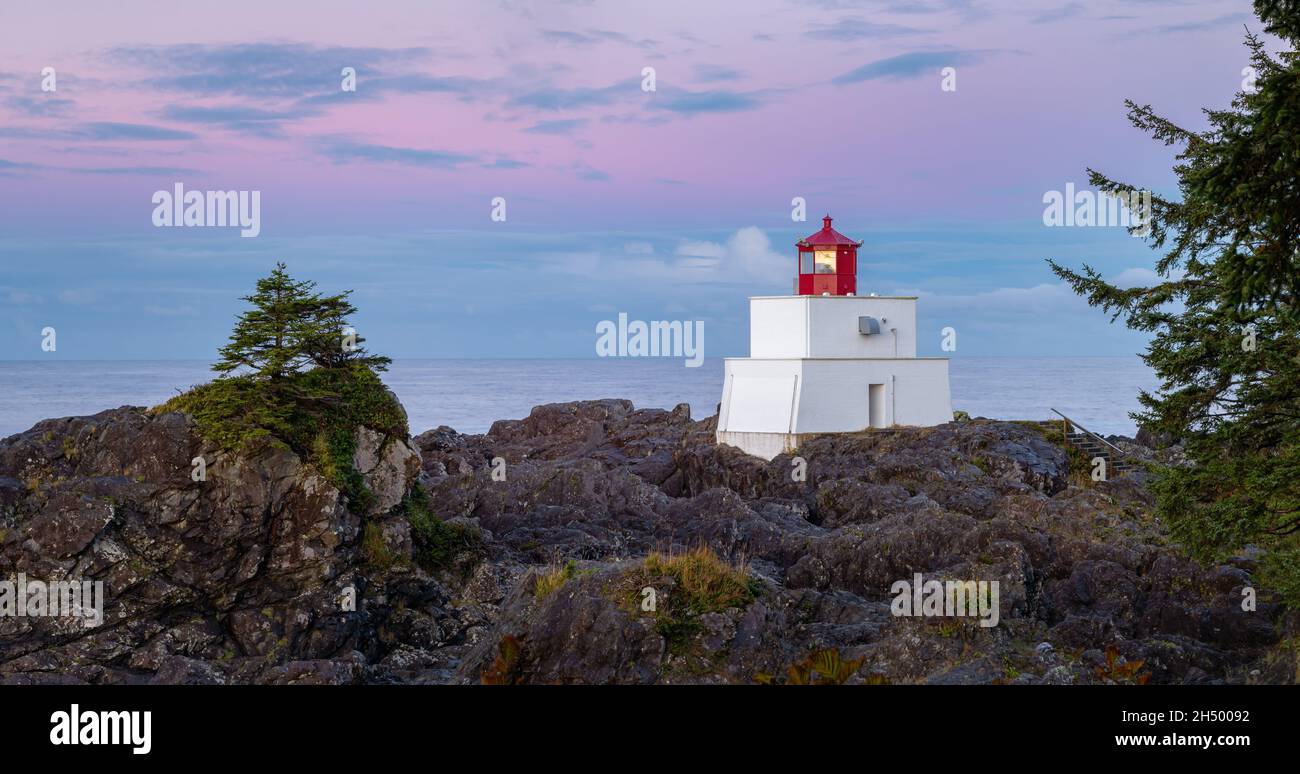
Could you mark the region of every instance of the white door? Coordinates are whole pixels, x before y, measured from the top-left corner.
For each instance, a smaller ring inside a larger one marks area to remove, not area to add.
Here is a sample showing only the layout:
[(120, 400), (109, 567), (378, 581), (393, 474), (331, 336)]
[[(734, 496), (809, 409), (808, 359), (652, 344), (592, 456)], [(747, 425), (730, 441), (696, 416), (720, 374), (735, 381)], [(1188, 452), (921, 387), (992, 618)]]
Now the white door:
[(885, 407), (886, 393), (884, 384), (869, 384), (869, 426), (873, 428), (884, 428), (886, 424), (886, 416)]

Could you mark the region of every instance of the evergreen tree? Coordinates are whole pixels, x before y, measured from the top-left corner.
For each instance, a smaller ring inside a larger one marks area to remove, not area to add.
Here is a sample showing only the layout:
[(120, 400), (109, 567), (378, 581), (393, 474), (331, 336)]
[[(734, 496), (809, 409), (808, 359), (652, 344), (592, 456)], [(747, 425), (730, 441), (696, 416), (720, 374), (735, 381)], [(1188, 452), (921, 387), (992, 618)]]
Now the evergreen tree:
[(241, 298), (254, 307), (241, 314), (231, 335), (229, 343), (219, 350), (220, 359), (212, 369), (225, 375), (244, 368), (254, 378), (277, 380), (298, 369), (310, 360), (303, 346), (304, 323), (310, 313), (314, 283), (294, 281), (287, 273), (285, 264), (279, 262), (270, 275), (257, 281), (255, 293)]
[[(1182, 439), (1192, 465), (1165, 471), (1155, 485), (1160, 513), (1179, 540), (1202, 559), (1217, 560), (1252, 543), (1265, 548), (1264, 577), (1293, 602), (1300, 602), (1300, 309), (1300, 78), (1300, 61), (1294, 49), (1300, 38), (1300, 5), (1294, 0), (1257, 0), (1256, 9), (1267, 31), (1285, 40), (1293, 50), (1271, 57), (1257, 37), (1247, 31), (1246, 42), (1256, 77), (1253, 86), (1237, 94), (1229, 110), (1205, 110), (1209, 128), (1194, 132), (1158, 116), (1150, 106), (1127, 102), (1131, 122), (1166, 144), (1181, 147), (1174, 170), (1179, 181), (1181, 201), (1153, 196), (1149, 238), (1154, 249), (1165, 251), (1155, 267), (1162, 281), (1152, 287), (1124, 289), (1106, 282), (1086, 263), (1078, 272), (1049, 261), (1053, 271), (1093, 305), (1154, 336), (1143, 357), (1161, 379), (1160, 391), (1139, 396), (1145, 410), (1133, 416), (1143, 427)], [(1091, 184), (1108, 193), (1122, 193), (1132, 187), (1089, 169)]]
[(362, 345), (365, 341), (348, 323), (348, 318), (357, 311), (348, 299), (352, 291), (347, 291), (341, 294), (314, 299), (305, 328), (305, 349), (314, 364), (323, 368), (339, 368), (351, 365), (359, 365), (375, 370), (384, 371), (391, 362), (389, 358), (369, 354)]
[(254, 307), (241, 314), (227, 344), (220, 351), (220, 360), (212, 368), (225, 375), (242, 370), (255, 379), (277, 381), (310, 365), (326, 368), (338, 368), (349, 365), (360, 365), (382, 371), (390, 362), (388, 358), (369, 355), (360, 344), (364, 341), (348, 326), (347, 318), (357, 312), (348, 299), (351, 291), (325, 297), (314, 292), (315, 282), (293, 280), (288, 274), (284, 263), (278, 263), (268, 277), (259, 280), (253, 295), (242, 297)]

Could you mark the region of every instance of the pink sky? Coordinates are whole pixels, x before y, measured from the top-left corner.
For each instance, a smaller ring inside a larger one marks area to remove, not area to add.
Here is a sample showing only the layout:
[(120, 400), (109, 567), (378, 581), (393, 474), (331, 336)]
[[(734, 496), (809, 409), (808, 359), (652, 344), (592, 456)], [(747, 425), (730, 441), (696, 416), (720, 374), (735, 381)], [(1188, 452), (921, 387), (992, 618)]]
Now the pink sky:
[[(414, 227), (477, 227), (486, 222), (487, 202), (494, 195), (513, 200), (513, 217), (540, 227), (696, 226), (782, 215), (793, 196), (861, 217), (1033, 217), (1042, 191), (1082, 177), (1085, 165), (1108, 166), (1167, 185), (1169, 160), (1126, 125), (1123, 98), (1161, 103), (1171, 115), (1195, 121), (1200, 105), (1225, 102), (1239, 85), (1246, 3), (933, 3), (934, 13), (916, 12), (917, 2), (822, 2), (490, 3), (160, 3), (28, 5), (0, 10), (7, 41), (0, 59), (4, 124), (27, 134), (0, 136), (0, 160), (29, 166), (19, 179), (0, 182), (4, 224), (20, 230), (72, 205), (99, 229), (124, 230), (146, 225), (136, 201), (172, 179), (193, 179), (193, 187), (262, 189), (281, 226), (314, 230), (409, 223)], [(865, 65), (919, 52), (939, 58), (917, 75), (836, 84), (833, 80)], [(142, 141), (99, 136), (85, 127), (109, 121), (190, 132), (192, 139)], [(356, 145), (462, 155), (472, 160), (439, 169), (425, 161), (353, 157)], [(207, 109), (250, 110), (283, 117), (268, 137), (269, 120), (237, 128), (182, 112)], [(301, 100), (315, 95), (339, 97), (338, 71), (351, 60), (359, 72), (356, 97), (304, 111)], [(394, 87), (370, 94), (378, 78), (451, 78), (459, 92), (433, 92)], [(540, 96), (608, 89), (606, 98), (551, 110), (534, 104)], [(39, 91), (39, 72), (45, 65), (58, 68), (58, 103)], [(942, 92), (938, 66), (947, 54), (958, 69), (957, 92)], [(261, 43), (275, 58), (238, 62), (236, 46)], [(647, 95), (638, 88), (646, 65), (657, 70), (658, 91)], [(156, 174), (105, 174), (106, 169), (162, 167)], [(266, 90), (278, 67), (286, 70), (286, 89)], [(374, 49), (374, 55), (348, 57), (352, 49)]]
[[(870, 291), (919, 293), (924, 324), (960, 326), (971, 354), (1133, 354), (1143, 343), (1079, 301), (1048, 272), (1044, 258), (1090, 263), (1110, 277), (1145, 277), (1155, 259), (1143, 243), (1120, 230), (1043, 228), (1043, 193), (1087, 184), (1086, 168), (1095, 167), (1141, 187), (1171, 194), (1173, 152), (1129, 126), (1122, 101), (1128, 97), (1198, 129), (1203, 107), (1225, 107), (1242, 84), (1244, 24), (1258, 30), (1246, 0), (1042, 0), (770, 0), (618, 2), (233, 2), (29, 3), (0, 5), (0, 324), (0, 357), (28, 357), (28, 345), (51, 319), (65, 327), (68, 357), (207, 357), (251, 282), (277, 260), (331, 288), (354, 288), (376, 348), (396, 356), (590, 356), (592, 324), (617, 310), (647, 319), (706, 319), (712, 354), (743, 354), (747, 343), (745, 296), (786, 291), (794, 271), (793, 243), (830, 211), (843, 233), (865, 241), (858, 286)], [(261, 236), (249, 240), (225, 230), (153, 229), (151, 195), (179, 182), (191, 189), (261, 191)], [(340, 91), (340, 70), (357, 68), (357, 92)], [(490, 221), (492, 198), (507, 199), (507, 222)], [(808, 221), (791, 221), (792, 198), (806, 198)], [(57, 92), (40, 90), (44, 67), (57, 68)], [(640, 89), (644, 67), (656, 68), (656, 92)], [(944, 66), (956, 67), (957, 90), (942, 90)]]

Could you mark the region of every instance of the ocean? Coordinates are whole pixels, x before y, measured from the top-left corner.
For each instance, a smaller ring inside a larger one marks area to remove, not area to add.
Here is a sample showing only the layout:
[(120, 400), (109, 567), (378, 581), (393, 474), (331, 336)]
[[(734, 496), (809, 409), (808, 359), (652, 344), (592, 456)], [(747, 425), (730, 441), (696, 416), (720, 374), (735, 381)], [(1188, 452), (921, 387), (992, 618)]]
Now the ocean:
[[(712, 357), (696, 368), (683, 367), (681, 359), (592, 359), (564, 360), (398, 360), (383, 377), (405, 405), (413, 434), (445, 424), (464, 433), (484, 433), (494, 420), (525, 417), (534, 405), (583, 399), (626, 398), (639, 407), (669, 407), (688, 402), (696, 419), (714, 414), (721, 395), (723, 360)], [(1128, 413), (1138, 409), (1137, 393), (1158, 387), (1156, 376), (1137, 358), (963, 357), (949, 361), (953, 407), (975, 416), (1003, 419), (1050, 419), (1053, 407), (1097, 433), (1133, 435), (1137, 430)], [(0, 361), (0, 438), (25, 430), (43, 418), (90, 414), (124, 405), (154, 405), (213, 376), (206, 361), (49, 361)]]

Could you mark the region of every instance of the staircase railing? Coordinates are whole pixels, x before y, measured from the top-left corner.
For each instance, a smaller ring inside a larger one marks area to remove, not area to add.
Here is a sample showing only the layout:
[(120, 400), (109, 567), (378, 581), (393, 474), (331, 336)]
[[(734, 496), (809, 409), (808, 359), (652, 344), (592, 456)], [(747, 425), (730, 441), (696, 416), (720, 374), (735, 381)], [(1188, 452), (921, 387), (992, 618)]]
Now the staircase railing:
[(1064, 421), (1064, 431), (1068, 443), (1069, 427), (1073, 426), (1087, 435), (1103, 444), (1121, 457), (1128, 457), (1127, 453), (1121, 449), (1062, 413), (1052, 407), (1051, 411), (1061, 417)]

